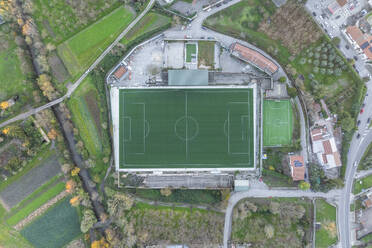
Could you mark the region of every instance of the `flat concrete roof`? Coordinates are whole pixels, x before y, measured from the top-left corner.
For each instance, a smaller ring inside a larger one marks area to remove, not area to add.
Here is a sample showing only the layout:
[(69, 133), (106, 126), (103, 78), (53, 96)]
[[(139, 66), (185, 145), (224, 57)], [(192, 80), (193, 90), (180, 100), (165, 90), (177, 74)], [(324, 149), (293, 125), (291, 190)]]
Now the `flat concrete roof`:
[(168, 70), (168, 85), (171, 86), (207, 86), (208, 84), (208, 71), (206, 70)]

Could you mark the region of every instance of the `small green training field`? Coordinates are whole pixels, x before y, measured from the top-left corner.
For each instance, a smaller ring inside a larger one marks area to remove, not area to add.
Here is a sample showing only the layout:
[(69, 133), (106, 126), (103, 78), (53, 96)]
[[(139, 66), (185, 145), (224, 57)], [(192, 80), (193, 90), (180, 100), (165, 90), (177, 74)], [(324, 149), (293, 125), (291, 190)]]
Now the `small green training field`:
[(43, 248), (54, 248), (63, 247), (71, 241), (81, 234), (80, 228), (79, 217), (75, 208), (70, 205), (68, 196), (50, 209), (43, 215), (21, 230), (21, 235), (27, 239), (34, 247)]
[(194, 57), (195, 59), (197, 55), (197, 53), (196, 55), (197, 51), (197, 45), (194, 43), (186, 43), (186, 61), (187, 63), (191, 63)]
[(241, 168), (254, 167), (254, 121), (253, 108), (254, 104), (253, 89), (248, 88), (232, 89), (121, 89), (119, 95), (119, 156), (120, 168), (124, 169), (157, 168)]
[(293, 112), (290, 100), (264, 100), (263, 105), (263, 146), (283, 146), (290, 145), (292, 140), (293, 124)]

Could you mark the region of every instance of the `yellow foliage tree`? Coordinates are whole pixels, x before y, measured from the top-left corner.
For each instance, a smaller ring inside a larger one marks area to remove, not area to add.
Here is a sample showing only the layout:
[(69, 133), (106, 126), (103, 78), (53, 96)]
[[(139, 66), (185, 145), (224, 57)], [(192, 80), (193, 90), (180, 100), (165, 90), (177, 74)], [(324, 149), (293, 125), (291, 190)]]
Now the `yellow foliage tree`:
[(79, 197), (77, 196), (76, 196), (72, 198), (71, 197), (70, 202), (71, 206), (77, 207), (79, 205), (80, 201)]
[(80, 173), (80, 168), (76, 167), (71, 171), (71, 176), (74, 176), (78, 175), (79, 171)]
[(48, 133), (47, 136), (51, 139), (53, 140), (56, 139), (57, 135), (57, 133), (55, 129), (51, 129)]
[(75, 181), (71, 180), (68, 180), (66, 183), (66, 187), (65, 187), (67, 192), (70, 193), (72, 193), (74, 189), (76, 186), (76, 185)]
[(0, 108), (3, 110), (7, 109), (9, 106), (9, 105), (8, 101), (4, 101), (0, 103)]
[(99, 240), (94, 241), (91, 245), (91, 248), (108, 248), (109, 246), (109, 245), (105, 240), (103, 237)]
[(2, 131), (3, 134), (6, 135), (9, 133), (10, 129), (8, 126), (6, 129), (5, 127)]

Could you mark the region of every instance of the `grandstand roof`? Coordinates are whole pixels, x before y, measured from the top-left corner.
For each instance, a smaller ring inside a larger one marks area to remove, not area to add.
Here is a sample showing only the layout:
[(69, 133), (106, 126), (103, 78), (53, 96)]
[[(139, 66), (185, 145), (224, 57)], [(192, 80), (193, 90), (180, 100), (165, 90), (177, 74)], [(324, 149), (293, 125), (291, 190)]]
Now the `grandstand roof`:
[(260, 69), (265, 72), (271, 74), (275, 73), (278, 70), (278, 66), (272, 61), (257, 51), (247, 47), (237, 42), (231, 46), (233, 52), (232, 54), (247, 62), (252, 64)]
[(208, 84), (208, 71), (206, 70), (168, 70), (168, 85), (171, 86), (207, 86)]

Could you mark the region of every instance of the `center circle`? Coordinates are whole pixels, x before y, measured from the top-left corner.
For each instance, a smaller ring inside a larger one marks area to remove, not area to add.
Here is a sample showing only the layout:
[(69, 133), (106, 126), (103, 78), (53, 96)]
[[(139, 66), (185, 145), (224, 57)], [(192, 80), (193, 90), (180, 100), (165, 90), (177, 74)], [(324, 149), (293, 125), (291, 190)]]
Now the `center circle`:
[(176, 120), (175, 125), (175, 135), (180, 139), (186, 141), (192, 140), (193, 139), (198, 135), (199, 131), (199, 125), (197, 121), (193, 117), (189, 116), (183, 116)]

